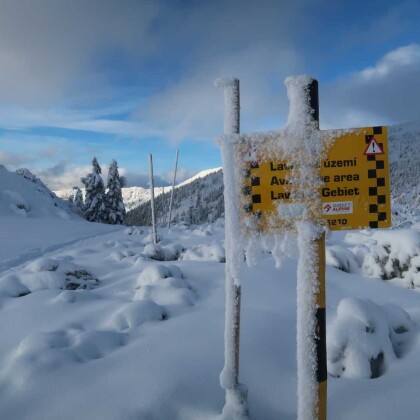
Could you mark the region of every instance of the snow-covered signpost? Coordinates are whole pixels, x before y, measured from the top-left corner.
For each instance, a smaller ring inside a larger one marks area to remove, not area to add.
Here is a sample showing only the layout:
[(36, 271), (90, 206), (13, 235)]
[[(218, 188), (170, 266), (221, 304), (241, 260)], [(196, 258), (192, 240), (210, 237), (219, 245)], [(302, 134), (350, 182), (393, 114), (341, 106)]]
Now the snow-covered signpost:
[(223, 411), (227, 418), (237, 419), (247, 416), (246, 392), (238, 382), (240, 295), (240, 270), (243, 264), (243, 248), (250, 249), (264, 234), (275, 235), (277, 239), (287, 231), (297, 232), (299, 249), (297, 273), (297, 353), (298, 401), (297, 416), (299, 420), (326, 419), (327, 393), (325, 287), (325, 230), (327, 226), (332, 230), (390, 227), (390, 213), (387, 132), (386, 127), (371, 127), (347, 130), (319, 130), (318, 82), (307, 76), (286, 78), (290, 107), (287, 125), (281, 130), (263, 133), (239, 134), (239, 79), (220, 79), (217, 83), (225, 88), (225, 135), (219, 140), (222, 153), (225, 192), (226, 244), (226, 310), (225, 333), (225, 366), (221, 376), (222, 387), (226, 389), (226, 404)]
[(229, 140), (229, 136), (235, 137), (240, 131), (240, 101), (239, 78), (222, 78), (215, 82), (216, 86), (223, 87), (225, 100), (224, 132), (228, 140), (221, 142), (223, 169), (225, 206), (226, 256), (225, 270), (226, 274), (226, 302), (225, 325), (225, 364), (219, 380), (226, 393), (226, 402), (223, 412), (223, 417), (227, 419), (236, 419), (247, 418), (248, 414), (247, 397), (247, 391), (244, 385), (240, 384), (238, 379), (239, 373), (240, 318), (241, 295), (240, 270), (243, 263), (243, 253), (241, 242), (238, 237), (240, 233), (239, 204), (235, 198), (238, 194), (238, 186), (235, 180), (235, 168), (233, 163), (235, 159), (235, 143)]

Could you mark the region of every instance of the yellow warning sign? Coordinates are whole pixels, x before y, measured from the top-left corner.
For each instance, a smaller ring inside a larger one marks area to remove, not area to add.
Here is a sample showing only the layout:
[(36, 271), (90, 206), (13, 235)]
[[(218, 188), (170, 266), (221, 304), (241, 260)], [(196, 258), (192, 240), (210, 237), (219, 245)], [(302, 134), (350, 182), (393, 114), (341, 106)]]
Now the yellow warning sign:
[(245, 161), (243, 170), (244, 182), (242, 201), (242, 219), (245, 219), (247, 228), (256, 228), (272, 232), (292, 228), (295, 220), (315, 202), (316, 208), (310, 208), (309, 218), (321, 220), (332, 230), (344, 230), (366, 228), (385, 228), (391, 226), (387, 132), (387, 127), (368, 127), (338, 136), (328, 151), (327, 158), (317, 164), (320, 181), (319, 195), (321, 200), (311, 202), (311, 197), (304, 197), (297, 195), (293, 187), (294, 166), (283, 159), (268, 160), (258, 158), (258, 152), (254, 160)]

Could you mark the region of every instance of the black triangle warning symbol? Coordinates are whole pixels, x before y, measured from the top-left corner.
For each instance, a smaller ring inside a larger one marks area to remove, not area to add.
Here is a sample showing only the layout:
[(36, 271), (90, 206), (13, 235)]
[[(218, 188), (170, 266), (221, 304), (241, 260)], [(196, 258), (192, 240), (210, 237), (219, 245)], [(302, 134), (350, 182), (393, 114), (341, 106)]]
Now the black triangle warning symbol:
[(367, 155), (375, 155), (384, 154), (384, 152), (380, 146), (377, 142), (375, 138), (373, 137), (369, 143), (366, 149), (364, 154)]

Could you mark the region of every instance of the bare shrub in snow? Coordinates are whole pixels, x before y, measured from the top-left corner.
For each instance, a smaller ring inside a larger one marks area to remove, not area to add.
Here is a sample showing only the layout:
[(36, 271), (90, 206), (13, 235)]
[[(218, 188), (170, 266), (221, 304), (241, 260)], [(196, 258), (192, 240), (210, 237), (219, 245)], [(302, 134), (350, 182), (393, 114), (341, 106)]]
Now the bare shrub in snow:
[(42, 257), (35, 260), (22, 271), (20, 277), (20, 282), (26, 286), (31, 292), (46, 289), (63, 289), (67, 290), (86, 289), (88, 290), (100, 284), (100, 282), (92, 273), (74, 263), (63, 260), (58, 260)]
[(84, 289), (89, 289), (99, 284), (99, 280), (96, 278), (89, 272), (83, 269), (75, 269), (77, 270), (70, 271), (65, 273), (65, 280), (66, 282), (65, 287), (67, 290)]

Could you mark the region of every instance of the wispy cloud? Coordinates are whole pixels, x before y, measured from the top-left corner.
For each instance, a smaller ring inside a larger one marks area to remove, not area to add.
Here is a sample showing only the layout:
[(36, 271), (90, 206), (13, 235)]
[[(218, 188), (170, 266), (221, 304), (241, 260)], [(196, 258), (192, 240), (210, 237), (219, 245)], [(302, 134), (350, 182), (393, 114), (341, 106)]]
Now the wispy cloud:
[(341, 127), (363, 126), (405, 122), (419, 118), (418, 111), (420, 92), (420, 44), (411, 44), (396, 49), (385, 54), (376, 64), (356, 73), (351, 74), (325, 87), (324, 92), (321, 96), (321, 120), (326, 126)]

